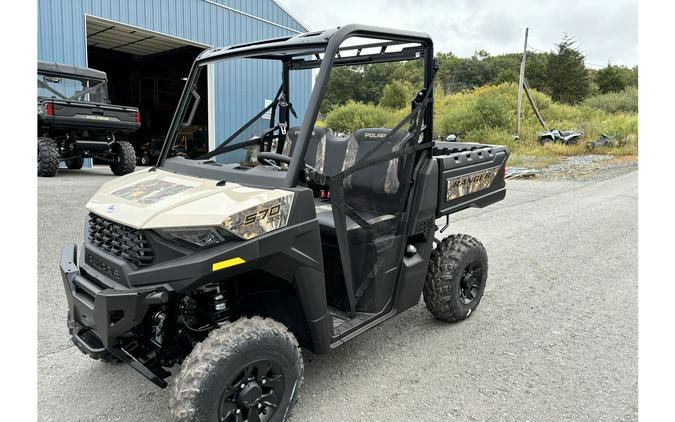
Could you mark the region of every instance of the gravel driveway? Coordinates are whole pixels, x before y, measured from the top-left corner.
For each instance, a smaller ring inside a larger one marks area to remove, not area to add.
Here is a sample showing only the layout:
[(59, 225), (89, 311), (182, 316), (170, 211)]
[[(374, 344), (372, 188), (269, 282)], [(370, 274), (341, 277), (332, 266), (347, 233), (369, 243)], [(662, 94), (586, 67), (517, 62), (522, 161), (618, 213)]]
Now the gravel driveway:
[[(637, 420), (637, 170), (608, 179), (591, 181), (509, 180), (507, 199), (491, 207), (454, 214), (448, 233), (471, 233), (483, 242), (490, 257), (488, 285), (481, 305), (469, 319), (459, 324), (440, 323), (432, 318), (422, 303), (325, 356), (305, 352), (305, 380), (292, 421), (477, 421)], [(168, 391), (158, 389), (127, 366), (97, 363), (82, 355), (69, 341), (65, 324), (66, 303), (57, 266), (61, 245), (69, 241), (82, 242), (85, 201), (110, 177), (108, 168), (63, 172), (55, 178), (39, 178), (38, 311), (38, 399), (39, 419), (49, 421), (166, 421)]]

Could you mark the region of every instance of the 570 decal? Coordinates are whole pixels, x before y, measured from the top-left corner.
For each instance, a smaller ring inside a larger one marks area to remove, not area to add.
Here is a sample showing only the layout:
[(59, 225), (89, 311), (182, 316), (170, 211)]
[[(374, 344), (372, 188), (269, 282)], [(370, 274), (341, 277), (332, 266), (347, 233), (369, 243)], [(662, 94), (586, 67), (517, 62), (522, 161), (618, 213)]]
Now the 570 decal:
[(289, 216), (294, 194), (288, 193), (282, 196), (260, 203), (254, 206), (226, 217), (223, 222), (223, 227), (230, 232), (245, 240), (253, 239), (258, 236), (280, 228), (286, 227)]
[(271, 207), (262, 209), (254, 213), (246, 215), (244, 220), (243, 225), (246, 226), (256, 223), (257, 221), (278, 216), (280, 213), (281, 205), (279, 204)]

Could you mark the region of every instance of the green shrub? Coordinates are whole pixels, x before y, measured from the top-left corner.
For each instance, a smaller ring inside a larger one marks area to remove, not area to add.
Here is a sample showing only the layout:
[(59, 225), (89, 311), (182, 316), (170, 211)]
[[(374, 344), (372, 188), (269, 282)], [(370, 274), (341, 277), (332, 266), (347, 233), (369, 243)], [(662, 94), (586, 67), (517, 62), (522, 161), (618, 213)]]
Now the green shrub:
[(478, 98), (474, 106), (472, 123), (472, 127), (507, 128), (512, 125), (512, 115), (510, 112), (510, 107), (499, 97), (493, 97), (485, 95)]
[(360, 128), (375, 127), (385, 127), (390, 119), (391, 111), (375, 105), (350, 101), (346, 104), (335, 108), (327, 114), (324, 121), (326, 126), (337, 132), (341, 132), (350, 133)]
[(613, 92), (594, 96), (586, 99), (582, 104), (587, 107), (599, 109), (609, 113), (638, 113), (638, 88), (630, 87), (625, 90), (620, 92)]

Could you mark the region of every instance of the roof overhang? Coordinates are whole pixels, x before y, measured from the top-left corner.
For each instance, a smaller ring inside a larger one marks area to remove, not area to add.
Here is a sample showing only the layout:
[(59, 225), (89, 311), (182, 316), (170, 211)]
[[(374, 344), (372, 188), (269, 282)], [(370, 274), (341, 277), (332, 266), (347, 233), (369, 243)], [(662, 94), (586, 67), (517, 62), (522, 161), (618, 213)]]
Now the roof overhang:
[(101, 48), (141, 56), (145, 56), (164, 52), (187, 46), (193, 46), (205, 49), (209, 46), (192, 41), (179, 38), (126, 24), (89, 15), (86, 15), (86, 28), (87, 46)]

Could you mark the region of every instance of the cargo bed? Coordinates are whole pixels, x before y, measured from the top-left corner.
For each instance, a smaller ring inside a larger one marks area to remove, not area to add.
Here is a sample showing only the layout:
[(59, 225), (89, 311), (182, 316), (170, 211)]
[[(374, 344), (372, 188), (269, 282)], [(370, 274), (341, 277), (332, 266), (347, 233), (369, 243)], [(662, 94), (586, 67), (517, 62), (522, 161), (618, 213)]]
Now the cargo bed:
[(117, 105), (56, 99), (41, 99), (39, 107), (50, 112), (41, 113), (42, 124), (55, 128), (75, 128), (106, 129), (118, 132), (131, 132), (140, 128), (140, 121), (137, 108)]
[(506, 161), (509, 155), (508, 148), (504, 146), (473, 143), (445, 142), (436, 142), (433, 149), (434, 158), (438, 161), (439, 175), (439, 195), (436, 216), (440, 217), (471, 207), (481, 208), (501, 200), (505, 197), (505, 182), (504, 178)]

